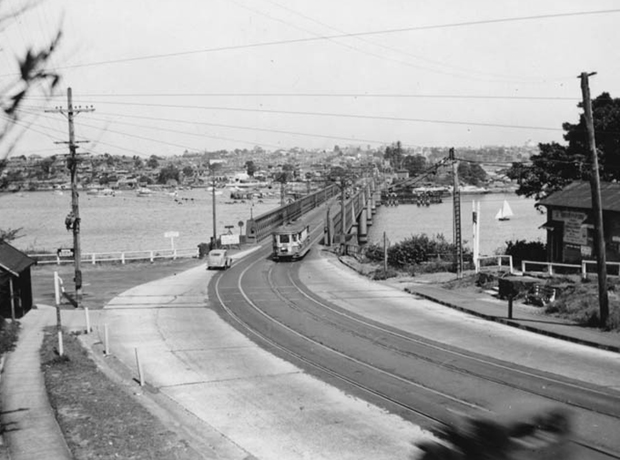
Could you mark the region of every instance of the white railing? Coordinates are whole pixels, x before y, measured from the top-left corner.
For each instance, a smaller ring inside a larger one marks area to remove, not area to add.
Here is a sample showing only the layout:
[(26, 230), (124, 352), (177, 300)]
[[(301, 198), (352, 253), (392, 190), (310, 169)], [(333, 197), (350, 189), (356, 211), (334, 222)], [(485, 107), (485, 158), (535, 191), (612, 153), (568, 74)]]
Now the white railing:
[[(508, 268), (510, 274), (514, 274), (513, 260), (512, 256), (508, 255), (496, 255), (494, 256), (479, 256), (475, 261), (475, 272), (478, 273), (484, 268), (491, 268), (501, 270), (505, 267)], [(481, 262), (485, 260), (491, 260), (498, 263), (496, 264), (482, 265)], [(507, 262), (503, 264), (502, 261), (506, 258)]]
[[(523, 274), (528, 273), (527, 266), (538, 266), (544, 268), (541, 270), (529, 270), (529, 272), (537, 272), (535, 273), (545, 272), (550, 276), (557, 273), (556, 267), (568, 268), (576, 274), (581, 274), (581, 277), (585, 279), (588, 274), (588, 265), (596, 265), (598, 261), (592, 260), (584, 260), (579, 264), (568, 264), (553, 262), (527, 261), (522, 261), (521, 265)], [(606, 265), (608, 269), (608, 276), (620, 276), (620, 262), (607, 262)], [(608, 267), (616, 267), (611, 272)]]
[[(191, 258), (196, 257), (200, 254), (198, 249), (163, 249), (159, 250), (129, 251), (124, 251), (100, 253), (82, 253), (80, 262), (93, 264), (110, 262), (123, 264), (134, 261), (148, 261), (153, 262), (157, 260), (164, 259)], [(54, 254), (29, 254), (29, 256), (37, 260), (37, 263), (41, 265), (51, 264), (55, 264), (59, 265), (73, 263), (73, 257), (65, 257)]]

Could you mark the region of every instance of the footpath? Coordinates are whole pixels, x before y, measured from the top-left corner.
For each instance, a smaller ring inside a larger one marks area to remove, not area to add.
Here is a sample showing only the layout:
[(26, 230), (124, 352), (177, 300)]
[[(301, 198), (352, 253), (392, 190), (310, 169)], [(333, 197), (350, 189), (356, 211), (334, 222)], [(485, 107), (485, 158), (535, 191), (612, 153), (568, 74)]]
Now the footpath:
[[(21, 321), (22, 328), (16, 350), (7, 354), (2, 371), (0, 386), (2, 409), (0, 420), (3, 430), (1, 438), (0, 459), (27, 460), (43, 458), (51, 460), (63, 460), (72, 458), (49, 403), (43, 380), (39, 351), (42, 341), (44, 327), (55, 324), (55, 309), (47, 306), (40, 306), (28, 313)], [(399, 287), (411, 294), (485, 319), (563, 340), (620, 353), (620, 334), (587, 329), (557, 318), (543, 317), (532, 309), (514, 304), (512, 318), (508, 318), (507, 303), (491, 298), (487, 294), (444, 289), (438, 285), (418, 282), (408, 282)], [(66, 325), (72, 328), (84, 327), (84, 314), (74, 314)]]

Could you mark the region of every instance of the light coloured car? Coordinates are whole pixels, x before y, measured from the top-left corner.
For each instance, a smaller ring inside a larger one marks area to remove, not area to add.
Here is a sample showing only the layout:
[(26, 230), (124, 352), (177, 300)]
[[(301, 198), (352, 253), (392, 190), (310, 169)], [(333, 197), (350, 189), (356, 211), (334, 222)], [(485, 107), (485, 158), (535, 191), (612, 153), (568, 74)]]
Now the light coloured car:
[(221, 249), (214, 249), (209, 252), (207, 256), (207, 270), (214, 269), (225, 269), (229, 268), (232, 264), (232, 258), (228, 254), (227, 250)]

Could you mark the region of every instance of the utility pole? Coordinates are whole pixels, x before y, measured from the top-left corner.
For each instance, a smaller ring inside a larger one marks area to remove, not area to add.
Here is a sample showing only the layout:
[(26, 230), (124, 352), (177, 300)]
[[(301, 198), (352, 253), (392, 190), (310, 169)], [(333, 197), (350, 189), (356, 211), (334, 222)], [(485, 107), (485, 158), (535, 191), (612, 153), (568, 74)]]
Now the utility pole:
[(455, 253), (457, 277), (459, 279), (463, 277), (463, 254), (462, 247), (461, 224), (461, 210), (460, 193), (458, 173), (458, 161), (455, 159), (454, 148), (450, 148), (449, 153), (449, 158), (452, 162), (453, 172), (453, 202), (454, 224), (454, 237)]
[(75, 141), (74, 116), (82, 112), (91, 112), (95, 110), (92, 106), (83, 108), (81, 106), (77, 108), (73, 107), (72, 94), (72, 90), (69, 86), (67, 90), (67, 110), (59, 107), (45, 112), (61, 113), (67, 117), (69, 132), (69, 142), (59, 142), (68, 144), (70, 153), (67, 161), (67, 165), (70, 172), (71, 188), (71, 211), (64, 221), (68, 231), (72, 229), (73, 237), (74, 278), (75, 288), (75, 308), (79, 307), (81, 298), (82, 290), (81, 256), (80, 227), (79, 198), (77, 179), (77, 144), (85, 141)]
[(597, 262), (597, 272), (598, 278), (600, 327), (605, 327), (606, 325), (609, 313), (609, 307), (607, 287), (606, 252), (603, 225), (603, 216), (601, 198), (598, 156), (595, 141), (595, 135), (588, 77), (597, 74), (584, 72), (580, 76), (584, 111), (585, 120), (588, 133), (588, 141), (592, 158), (592, 171), (590, 183), (591, 186), (592, 208), (595, 232), (594, 240)]
[(211, 249), (214, 249), (218, 247), (217, 240), (217, 234), (216, 211), (216, 197), (215, 168), (215, 164), (210, 163), (211, 174), (212, 178), (212, 185), (211, 183), (212, 189), (212, 221), (213, 233), (212, 240)]

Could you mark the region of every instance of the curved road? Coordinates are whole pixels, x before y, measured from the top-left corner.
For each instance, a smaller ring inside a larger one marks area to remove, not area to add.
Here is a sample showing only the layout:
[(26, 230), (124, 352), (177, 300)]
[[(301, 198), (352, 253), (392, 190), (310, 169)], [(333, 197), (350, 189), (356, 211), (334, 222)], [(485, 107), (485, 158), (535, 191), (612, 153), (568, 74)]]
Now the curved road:
[[(129, 368), (135, 369), (135, 354), (138, 349), (148, 387), (175, 412), (179, 422), (190, 429), (205, 458), (288, 458), (373, 458), (384, 459), (407, 458), (413, 451), (410, 443), (428, 436), (418, 427), (450, 422), (462, 414), (487, 414), (500, 410), (513, 412), (524, 406), (557, 403), (569, 406), (575, 415), (579, 438), (575, 447), (580, 459), (615, 458), (601, 452), (620, 452), (616, 435), (619, 431), (620, 360), (618, 355), (556, 340), (488, 322), (418, 299), (388, 285), (373, 283), (344, 268), (328, 255), (320, 258), (317, 247), (300, 263), (275, 263), (268, 259), (268, 249), (261, 249), (236, 262), (228, 272), (207, 272), (204, 266), (129, 290), (108, 304), (103, 317), (110, 330), (111, 353)], [(217, 313), (244, 333), (234, 331)]]
[(342, 389), (365, 398), (416, 423), (453, 423), (455, 414), (484, 415), (497, 411), (516, 413), (523, 407), (567, 406), (575, 416), (577, 458), (618, 458), (620, 450), (617, 434), (620, 430), (620, 368), (617, 354), (601, 352), (474, 319), (445, 309), (343, 271), (323, 258), (311, 256), (301, 263), (275, 263), (269, 260), (267, 250), (253, 255), (214, 283), (213, 293), (222, 305), (222, 311), (265, 346)]

